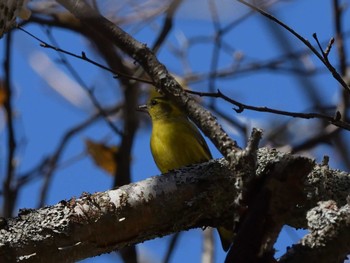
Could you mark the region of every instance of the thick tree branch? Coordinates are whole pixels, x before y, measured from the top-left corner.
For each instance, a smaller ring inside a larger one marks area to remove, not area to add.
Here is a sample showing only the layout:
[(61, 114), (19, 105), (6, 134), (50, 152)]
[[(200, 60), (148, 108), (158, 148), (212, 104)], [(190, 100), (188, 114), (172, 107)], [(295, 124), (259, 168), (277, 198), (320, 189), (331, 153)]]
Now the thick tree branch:
[(284, 263), (310, 262), (331, 263), (343, 263), (349, 253), (349, 249), (350, 237), (349, 233), (350, 229), (350, 208), (348, 204), (338, 209), (337, 203), (331, 200), (330, 201), (320, 202), (318, 206), (309, 211), (307, 216), (310, 233), (303, 238), (300, 242), (289, 249), (285, 255), (281, 258), (279, 262)]
[[(244, 242), (240, 238), (259, 229), (259, 238), (253, 242), (254, 248), (263, 239), (265, 246), (268, 240), (272, 243), (277, 233), (293, 212), (297, 204), (301, 203), (300, 188), (302, 189), (304, 180), (313, 165), (313, 161), (303, 157), (297, 157), (266, 148), (258, 150), (256, 180), (252, 180), (249, 193), (240, 188), (226, 161), (222, 159), (182, 169), (136, 183), (123, 186), (118, 189), (94, 194), (84, 194), (78, 200), (74, 198), (68, 201), (62, 201), (57, 205), (36, 210), (21, 210), (18, 217), (3, 220), (0, 239), (0, 262), (14, 262), (21, 257), (23, 262), (47, 262), (48, 257), (55, 262), (70, 262), (108, 252), (157, 237), (196, 227), (226, 225), (232, 225), (232, 218), (240, 219), (242, 223), (236, 226), (237, 242)], [(246, 195), (249, 202), (245, 210), (235, 209), (235, 199), (241, 195)], [(318, 197), (312, 201), (314, 205), (323, 197), (309, 192), (309, 196)], [(236, 156), (237, 164), (246, 157), (238, 152)], [(266, 209), (256, 209), (263, 201)], [(348, 174), (343, 174), (342, 179), (349, 180)], [(261, 227), (260, 220), (266, 221), (263, 229)], [(315, 187), (309, 187), (309, 191), (314, 191)]]
[(313, 166), (313, 162), (305, 158), (292, 156), (288, 154), (281, 156), (279, 163), (271, 162), (270, 156), (264, 156), (261, 150), (258, 155), (257, 179), (251, 181), (248, 186), (249, 192), (246, 193), (248, 202), (246, 210), (239, 224), (234, 242), (226, 258), (225, 263), (229, 263), (233, 262), (237, 263), (254, 262), (269, 262), (272, 260), (274, 253), (273, 247), (283, 226), (292, 215), (293, 209), (303, 202), (305, 198), (303, 190), (306, 177), (311, 171)]
[(226, 206), (230, 207), (230, 195), (223, 194), (230, 191), (234, 196), (233, 178), (227, 177), (228, 171), (222, 163), (214, 161), (196, 167), (192, 167), (174, 172), (161, 176), (153, 177), (137, 183), (126, 185), (114, 190), (93, 194), (84, 194), (78, 199), (72, 199), (68, 201), (62, 201), (56, 205), (35, 210), (21, 210), (18, 217), (8, 220), (2, 226), (0, 240), (0, 262), (15, 262), (20, 257), (24, 260), (20, 262), (47, 262), (48, 258), (55, 262), (70, 262), (108, 252), (150, 239), (186, 229), (196, 227), (205, 226), (216, 221)]

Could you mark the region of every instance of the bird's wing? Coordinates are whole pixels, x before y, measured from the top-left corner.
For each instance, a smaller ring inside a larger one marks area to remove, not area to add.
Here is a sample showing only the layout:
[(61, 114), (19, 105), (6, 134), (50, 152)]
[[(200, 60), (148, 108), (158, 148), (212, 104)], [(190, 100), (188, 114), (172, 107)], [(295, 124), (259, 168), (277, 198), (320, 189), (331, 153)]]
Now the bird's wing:
[(213, 158), (212, 157), (212, 156), (208, 146), (204, 138), (197, 127), (196, 127), (194, 123), (190, 122), (191, 130), (193, 130), (194, 135), (196, 139), (200, 144), (202, 146), (208, 157), (208, 160)]

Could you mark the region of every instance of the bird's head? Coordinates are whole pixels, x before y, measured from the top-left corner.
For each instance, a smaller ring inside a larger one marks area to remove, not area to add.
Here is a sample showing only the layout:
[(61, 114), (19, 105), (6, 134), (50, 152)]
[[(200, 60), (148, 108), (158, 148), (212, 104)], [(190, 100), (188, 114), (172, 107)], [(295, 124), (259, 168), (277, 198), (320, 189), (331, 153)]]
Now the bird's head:
[(148, 112), (152, 119), (152, 120), (156, 120), (161, 119), (181, 117), (186, 116), (183, 111), (168, 99), (164, 97), (154, 97), (150, 99), (149, 100), (146, 105), (139, 106), (138, 110)]

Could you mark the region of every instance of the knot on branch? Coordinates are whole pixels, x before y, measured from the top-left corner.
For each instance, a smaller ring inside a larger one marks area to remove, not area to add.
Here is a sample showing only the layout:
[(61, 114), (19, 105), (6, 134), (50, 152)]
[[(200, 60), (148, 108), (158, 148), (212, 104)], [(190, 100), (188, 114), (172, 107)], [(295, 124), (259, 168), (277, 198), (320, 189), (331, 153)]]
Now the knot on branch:
[[(273, 254), (273, 246), (281, 229), (291, 215), (292, 211), (305, 199), (304, 192), (304, 180), (311, 171), (314, 166), (314, 162), (307, 158), (279, 153), (274, 150), (264, 148), (256, 151), (259, 133), (255, 131), (256, 135), (251, 138), (247, 148), (242, 152), (246, 151), (250, 159), (246, 157), (244, 159), (249, 162), (251, 166), (248, 174), (253, 175), (248, 178), (242, 178), (241, 200), (239, 204), (244, 212), (236, 225), (236, 235), (233, 245), (228, 254), (225, 262), (254, 262), (255, 258), (266, 259), (272, 259)], [(254, 162), (257, 158), (259, 161), (253, 174)]]
[[(249, 183), (255, 176), (257, 167), (257, 155), (259, 143), (262, 135), (262, 130), (254, 128), (249, 139), (246, 149), (236, 151), (232, 151), (228, 154), (228, 158), (229, 166), (232, 171), (235, 175), (236, 179), (236, 188), (243, 191)], [(239, 204), (241, 200), (237, 200), (237, 204)]]

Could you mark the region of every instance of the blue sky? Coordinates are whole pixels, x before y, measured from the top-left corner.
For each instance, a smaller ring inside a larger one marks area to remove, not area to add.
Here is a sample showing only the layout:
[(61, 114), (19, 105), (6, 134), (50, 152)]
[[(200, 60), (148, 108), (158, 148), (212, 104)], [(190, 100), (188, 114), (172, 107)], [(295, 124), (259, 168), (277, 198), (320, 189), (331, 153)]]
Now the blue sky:
[[(12, 76), (14, 87), (14, 99), (16, 137), (19, 143), (17, 155), (19, 172), (28, 171), (59, 144), (62, 135), (66, 130), (87, 119), (92, 111), (91, 103), (83, 91), (79, 89), (71, 78), (52, 77), (59, 83), (50, 85), (51, 76), (45, 70), (65, 75), (66, 71), (62, 65), (55, 64), (58, 54), (51, 50), (41, 48), (37, 41), (20, 31), (15, 31), (14, 36)], [(239, 74), (231, 78), (217, 81), (216, 86), (226, 94), (244, 103), (293, 111), (305, 111), (309, 106), (299, 81), (287, 74), (267, 71), (257, 73)], [(96, 167), (88, 157), (84, 156), (79, 160), (61, 168), (55, 173), (47, 201), (48, 206), (61, 200), (79, 196), (83, 192), (94, 192), (108, 190), (114, 180)], [(334, 34), (332, 23), (331, 1), (306, 0), (297, 1), (285, 1), (273, 7), (272, 11), (283, 21), (313, 43), (312, 34), (316, 32), (322, 41), (328, 41)], [(168, 44), (160, 50), (159, 57), (169, 70), (181, 76), (188, 72), (176, 56), (170, 52), (170, 45), (177, 47), (186, 44), (186, 39), (196, 36), (206, 35), (211, 36), (214, 31), (206, 5), (201, 1), (185, 1), (185, 5), (179, 9), (173, 31), (168, 40)], [(243, 55), (245, 61), (267, 60), (277, 58), (284, 53), (280, 45), (273, 37), (272, 23), (258, 14), (247, 19), (224, 38), (235, 48), (234, 53)], [(85, 81), (95, 87), (97, 98), (105, 105), (111, 105), (120, 99), (118, 92), (110, 88), (115, 82), (111, 75), (85, 62), (69, 58), (70, 63), (74, 66)], [(135, 141), (132, 165), (133, 180), (138, 181), (159, 173), (153, 161), (149, 148), (150, 125), (143, 122)], [(111, 137), (110, 143), (119, 143), (102, 119), (79, 134), (69, 142), (61, 160), (64, 163), (84, 153), (83, 138), (101, 139)], [(172, 262), (199, 262), (200, 258), (202, 229), (195, 229), (182, 234)], [(251, 127), (257, 127), (269, 130), (271, 121), (282, 122), (289, 118), (248, 111), (238, 115), (232, 110), (232, 105), (220, 101), (220, 108)], [(87, 41), (63, 30), (53, 30), (53, 34), (62, 48), (78, 54), (84, 50), (90, 58), (97, 58)], [(193, 72), (205, 72), (209, 70), (213, 48), (212, 43), (196, 45), (189, 50), (189, 63)], [(308, 77), (315, 82), (325, 104), (331, 104), (337, 101), (339, 94), (339, 86), (329, 73)], [(137, 247), (148, 262), (160, 262), (170, 237), (145, 242)], [(236, 1), (217, 1), (222, 25), (232, 20), (249, 10)], [(27, 208), (36, 207), (38, 200), (37, 194), (42, 182), (38, 180), (25, 187), (21, 192), (17, 208)], [(283, 231), (276, 247), (281, 254), (285, 251), (285, 247), (302, 235), (288, 230)], [(155, 35), (154, 27), (146, 25), (134, 35), (137, 39), (151, 46)], [(311, 152), (318, 162), (326, 154), (332, 154), (330, 147), (322, 146)], [(303, 136), (313, 135), (308, 122), (301, 120), (295, 120), (295, 125), (299, 125)], [(219, 120), (227, 131), (243, 146), (244, 138), (238, 137), (239, 133), (221, 119)], [(31, 25), (25, 28), (37, 36), (47, 41), (44, 29), (36, 25)], [(116, 255), (112, 254), (85, 260), (82, 262), (114, 262)], [(304, 49), (303, 45), (291, 35), (285, 34), (292, 44), (291, 51)], [(6, 140), (4, 125), (3, 112), (0, 112), (0, 139), (3, 146)], [(207, 90), (208, 83), (206, 81), (190, 85), (193, 90)], [(3, 175), (6, 150), (1, 146), (0, 153), (0, 170)], [(330, 161), (331, 167), (344, 168), (334, 152)], [(219, 65), (223, 68), (229, 66), (232, 59), (222, 54)], [(68, 100), (61, 85), (69, 85), (68, 95), (74, 93), (74, 100)], [(316, 68), (322, 66), (315, 57), (311, 56), (307, 57)], [(224, 254), (219, 248), (216, 254), (217, 262), (223, 262)], [(4, 39), (0, 39), (0, 58), (3, 59)], [(220, 158), (218, 151), (209, 143), (214, 157)], [(124, 28), (131, 32), (133, 27), (129, 25)], [(330, 57), (336, 59), (335, 48)], [(44, 67), (40, 67), (46, 58), (48, 62)], [(54, 86), (59, 86), (59, 91), (55, 91)], [(151, 25), (155, 26), (158, 20)]]

